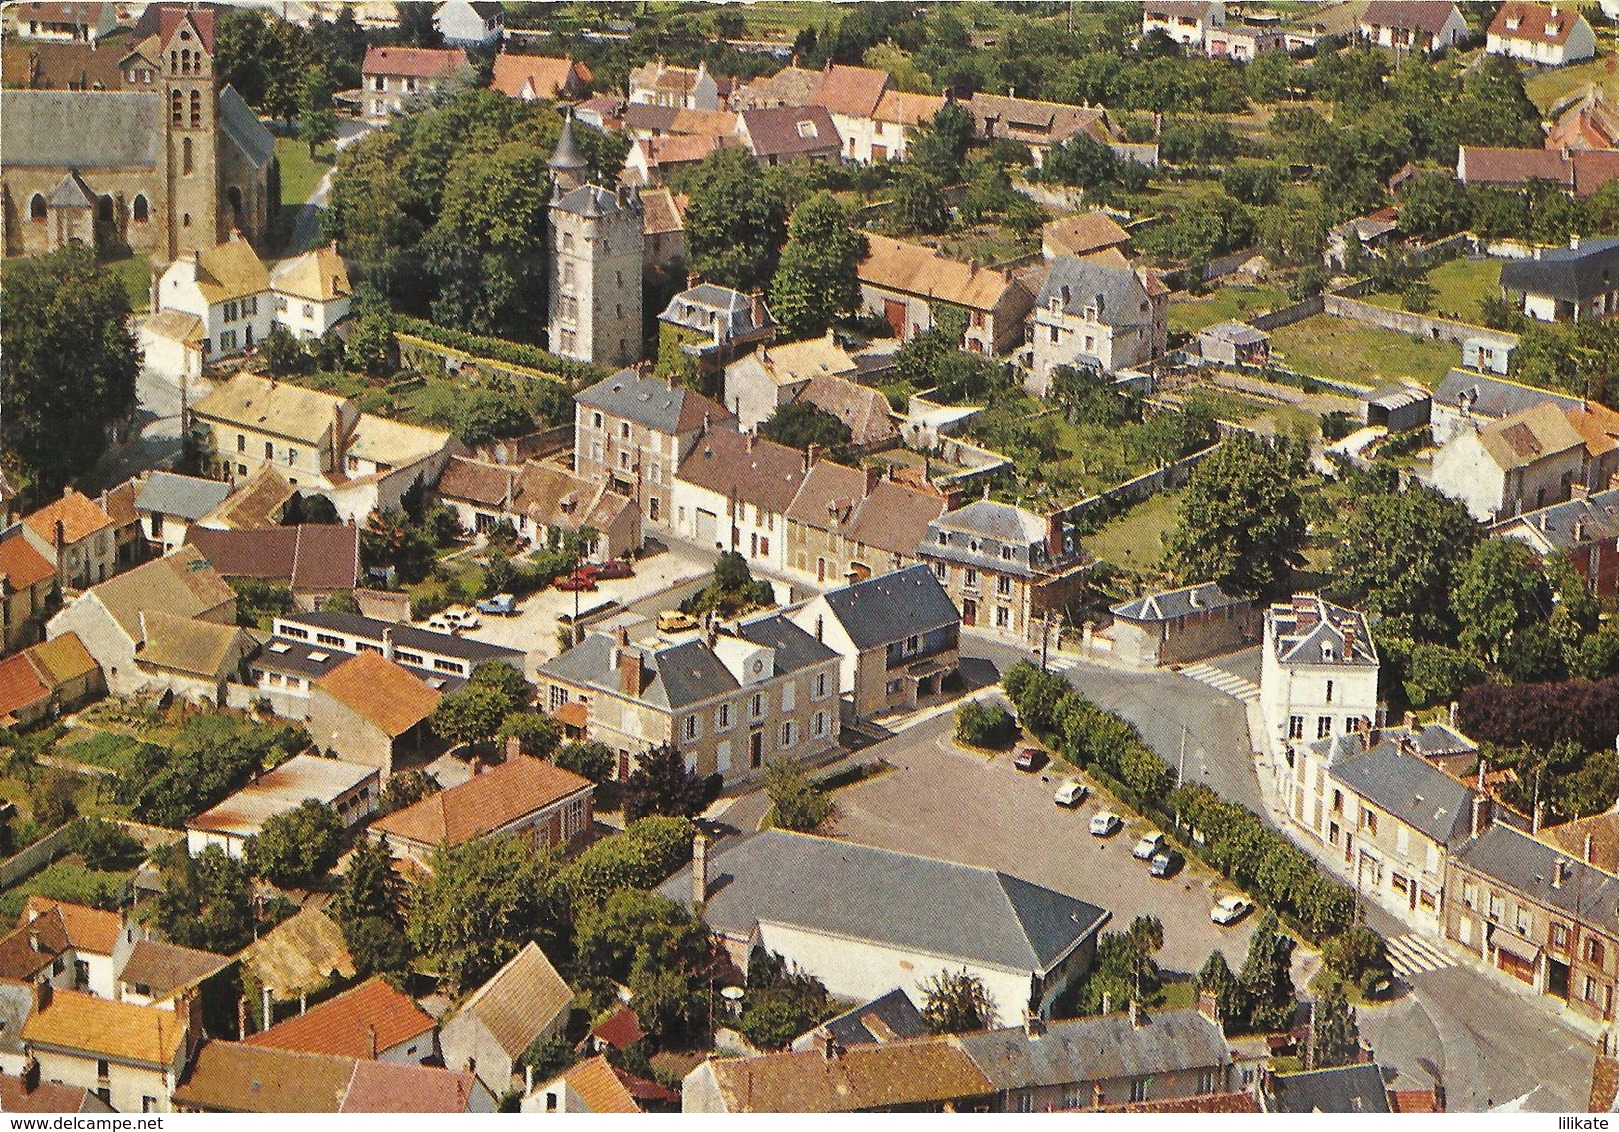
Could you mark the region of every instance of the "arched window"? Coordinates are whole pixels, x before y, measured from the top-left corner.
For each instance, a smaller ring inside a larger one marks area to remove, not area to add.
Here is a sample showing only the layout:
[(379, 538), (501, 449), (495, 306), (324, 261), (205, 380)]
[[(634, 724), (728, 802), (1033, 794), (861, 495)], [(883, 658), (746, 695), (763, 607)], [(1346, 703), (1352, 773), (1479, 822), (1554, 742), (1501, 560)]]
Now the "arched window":
[(171, 105), (172, 125), (177, 126), (183, 125), (183, 93), (177, 90), (172, 92), (171, 99)]
[(114, 223), (116, 218), (116, 208), (115, 203), (111, 195), (102, 195), (98, 201), (98, 221), (102, 223)]
[(150, 217), (149, 203), (147, 197), (143, 194), (137, 194), (133, 200), (131, 207), (131, 220), (137, 223), (144, 223), (149, 221)]
[(243, 221), (243, 195), (239, 187), (233, 185), (228, 188), (228, 198), (233, 214), (233, 223), (238, 229), (242, 227)]
[(29, 211), (30, 219), (34, 221), (43, 221), (47, 219), (47, 207), (45, 199), (42, 194), (35, 193), (30, 200)]
[(193, 140), (189, 137), (184, 137), (182, 141), (182, 170), (185, 175), (193, 172), (194, 165), (193, 156)]
[(191, 227), (192, 223), (191, 213), (184, 213), (182, 221), (182, 227), (187, 229)]
[(190, 124), (193, 129), (200, 128), (202, 124), (202, 97), (200, 91), (192, 91), (190, 95)]
[(170, 55), (170, 74), (177, 73), (178, 69), (178, 55), (176, 51), (171, 50)]
[(189, 74), (192, 68), (191, 61), (191, 50), (185, 49), (180, 52), (181, 68), (181, 74)]

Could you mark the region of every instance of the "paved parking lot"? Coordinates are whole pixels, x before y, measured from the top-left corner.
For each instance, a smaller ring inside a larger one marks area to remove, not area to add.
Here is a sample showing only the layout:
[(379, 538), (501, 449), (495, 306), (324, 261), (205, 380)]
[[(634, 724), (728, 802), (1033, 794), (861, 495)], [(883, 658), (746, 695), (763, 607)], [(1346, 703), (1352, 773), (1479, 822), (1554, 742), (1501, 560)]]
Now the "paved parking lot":
[[(1214, 874), (1190, 865), (1168, 881), (1150, 878), (1147, 865), (1130, 856), (1135, 839), (1149, 827), (1093, 791), (1091, 799), (1072, 811), (1055, 805), (1051, 796), (1062, 779), (1049, 770), (1029, 775), (1013, 769), (1011, 752), (989, 757), (959, 749), (950, 738), (954, 720), (948, 714), (867, 750), (864, 756), (881, 755), (897, 770), (837, 792), (836, 835), (858, 842), (993, 868), (1042, 884), (1111, 911), (1109, 930), (1122, 930), (1138, 914), (1155, 914), (1165, 923), (1165, 946), (1158, 958), (1163, 969), (1195, 973), (1213, 949), (1221, 948), (1235, 970), (1245, 956), (1254, 916), (1227, 928), (1212, 924), (1208, 916), (1214, 899), (1230, 890)], [(1106, 840), (1087, 833), (1091, 814), (1108, 807), (1125, 818), (1125, 829)]]

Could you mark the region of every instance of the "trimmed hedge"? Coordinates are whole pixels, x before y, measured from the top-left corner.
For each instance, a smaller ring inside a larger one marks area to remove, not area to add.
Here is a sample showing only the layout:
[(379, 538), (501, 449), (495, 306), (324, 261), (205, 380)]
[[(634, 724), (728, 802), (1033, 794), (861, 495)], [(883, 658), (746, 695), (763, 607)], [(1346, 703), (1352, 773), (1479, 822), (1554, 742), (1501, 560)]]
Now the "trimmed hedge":
[(398, 316), (395, 324), (398, 332), (474, 356), (524, 367), (555, 375), (571, 385), (588, 385), (609, 376), (611, 371), (608, 367), (578, 362), (555, 355), (532, 345), (473, 334), (412, 317)]

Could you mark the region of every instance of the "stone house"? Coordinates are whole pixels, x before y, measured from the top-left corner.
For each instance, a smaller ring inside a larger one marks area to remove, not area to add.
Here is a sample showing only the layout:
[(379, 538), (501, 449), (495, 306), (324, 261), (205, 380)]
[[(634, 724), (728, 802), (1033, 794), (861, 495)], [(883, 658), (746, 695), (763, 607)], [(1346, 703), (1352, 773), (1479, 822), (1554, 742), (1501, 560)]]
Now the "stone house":
[(1590, 58), (1596, 53), (1595, 36), (1591, 26), (1577, 7), (1564, 4), (1546, 4), (1517, 0), (1509, 0), (1497, 12), (1487, 31), (1485, 53), (1553, 67)]
[(23, 527), (17, 526), (0, 536), (0, 651), (8, 651), (38, 639), (46, 614), (50, 611), (52, 599), (58, 591), (56, 570), (51, 561), (37, 550)]
[(530, 460), (521, 465), (498, 465), (459, 456), (451, 459), (435, 490), (440, 500), (454, 511), (463, 528), (484, 535), (503, 522), (510, 523), (517, 535), (545, 546), (565, 534), (573, 534), (588, 526), (598, 534), (593, 544), (584, 551), (593, 562), (629, 555), (641, 547), (641, 514), (634, 500), (614, 492), (608, 479), (586, 480), (553, 464)]
[(23, 520), (23, 537), (55, 567), (57, 585), (63, 590), (84, 590), (113, 576), (118, 571), (118, 526), (102, 505), (72, 488), (67, 488), (62, 497), (34, 511)]
[[(1313, 594), (1299, 594), (1289, 603), (1274, 603), (1265, 613), (1261, 656), (1260, 705), (1271, 740), (1284, 746), (1350, 733), (1365, 718), (1379, 724), (1378, 684), (1379, 658), (1364, 614), (1331, 604)], [(1293, 810), (1302, 806), (1302, 783), (1296, 798), (1291, 788), (1284, 788), (1283, 798), (1293, 798)]]
[(1400, 51), (1414, 51), (1428, 55), (1464, 42), (1472, 35), (1457, 4), (1422, 0), (1371, 0), (1359, 19), (1358, 32), (1361, 38), (1375, 45)]
[(948, 499), (933, 488), (890, 478), (883, 466), (872, 462), (860, 470), (820, 459), (813, 447), (809, 454), (811, 466), (787, 511), (787, 568), (820, 584), (841, 579), (851, 582), (914, 564), (929, 523), (944, 513)]
[(1485, 522), (1498, 521), (1568, 499), (1574, 484), (1584, 484), (1587, 452), (1583, 436), (1571, 425), (1565, 412), (1550, 402), (1545, 402), (1472, 431), (1461, 431), (1442, 446), (1433, 458), (1432, 483), (1439, 491), (1462, 502), (1476, 519)]
[(807, 456), (794, 449), (760, 438), (756, 432), (739, 433), (731, 429), (714, 429), (705, 434), (679, 467), (673, 490), (675, 533), (702, 546), (738, 552), (753, 566), (777, 574), (786, 568), (787, 512), (807, 471)]
[(1110, 373), (1147, 364), (1164, 352), (1167, 336), (1168, 287), (1150, 270), (1134, 268), (1116, 249), (1083, 258), (1061, 257), (1053, 261), (1033, 309), (1033, 356), (1036, 379), (1049, 389), (1053, 370), (1059, 366), (1086, 367)]
[(1150, 0), (1143, 6), (1141, 32), (1143, 36), (1155, 31), (1161, 32), (1176, 42), (1193, 47), (1202, 46), (1210, 32), (1225, 27), (1225, 5), (1219, 0)]
[(514, 1077), (518, 1060), (537, 1040), (562, 1033), (570, 1018), (575, 993), (535, 943), (531, 942), (474, 992), (441, 1027), (440, 1042), (446, 1067), (471, 1072), (496, 1095), (503, 1095), (519, 1084)]
[(1108, 632), (1112, 640), (1113, 657), (1125, 663), (1145, 667), (1181, 664), (1239, 649), (1256, 638), (1258, 621), (1251, 598), (1228, 595), (1217, 583), (1205, 582), (1173, 590), (1153, 592), (1112, 607), (1113, 623)]
[(117, 1112), (170, 1112), (170, 1097), (204, 1036), (199, 999), (193, 994), (174, 1010), (123, 1003), (78, 991), (53, 989), (48, 983), (35, 987), (36, 1005), (23, 1028), (22, 1041), (37, 1062), (42, 1080), (91, 1090)]
[(317, 746), (343, 760), (379, 769), (385, 779), (393, 774), (398, 762), (408, 755), (419, 752), (430, 733), (428, 721), (441, 696), (439, 690), (405, 668), (379, 654), (367, 651), (359, 653), (312, 682), (309, 700), (309, 730)]
[(410, 105), (447, 83), (470, 64), (464, 48), (387, 47), (369, 46), (362, 64), (361, 116), (375, 124), (385, 124), (389, 118), (404, 111)]
[(966, 314), (968, 324), (960, 346), (970, 352), (997, 355), (1009, 352), (1025, 341), (1024, 323), (1034, 304), (1034, 295), (1011, 272), (983, 267), (975, 262), (961, 263), (944, 257), (929, 247), (868, 233), (868, 253), (857, 269), (864, 309), (886, 321), (896, 338), (908, 340), (935, 325), (936, 305), (956, 308)]

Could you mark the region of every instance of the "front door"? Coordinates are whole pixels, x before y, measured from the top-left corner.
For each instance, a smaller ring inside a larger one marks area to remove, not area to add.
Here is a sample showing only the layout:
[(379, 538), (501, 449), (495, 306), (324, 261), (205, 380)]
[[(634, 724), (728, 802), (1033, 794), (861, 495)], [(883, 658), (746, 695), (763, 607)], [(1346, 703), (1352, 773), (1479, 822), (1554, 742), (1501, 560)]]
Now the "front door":
[(962, 623), (967, 626), (972, 626), (976, 624), (977, 605), (976, 601), (972, 599), (963, 599), (962, 606)]
[(895, 337), (904, 339), (907, 320), (907, 306), (905, 302), (888, 299), (884, 304), (885, 318)]
[(750, 734), (749, 742), (750, 758), (750, 766), (755, 769), (761, 768), (763, 760), (763, 730), (756, 730)]

